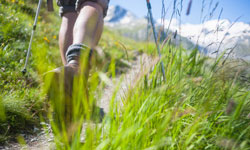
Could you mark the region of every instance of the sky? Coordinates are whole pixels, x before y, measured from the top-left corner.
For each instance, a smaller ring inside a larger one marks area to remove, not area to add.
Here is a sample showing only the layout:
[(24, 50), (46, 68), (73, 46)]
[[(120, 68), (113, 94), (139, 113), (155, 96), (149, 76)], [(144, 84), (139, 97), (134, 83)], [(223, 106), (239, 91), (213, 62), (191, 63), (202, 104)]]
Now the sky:
[[(182, 17), (181, 20), (184, 24), (185, 23), (199, 24), (204, 16), (209, 14), (215, 6), (218, 1), (220, 3), (219, 4), (213, 15), (212, 19), (218, 19), (220, 13), (223, 8), (223, 10), (221, 15), (221, 19), (227, 19), (233, 22), (238, 18), (239, 18), (237, 21), (245, 22), (250, 24), (250, 0), (205, 0), (205, 9), (203, 17), (201, 17), (202, 1), (204, 0), (193, 0), (191, 8), (190, 15), (186, 16), (186, 11), (188, 7), (188, 4), (190, 0), (183, 0), (183, 10), (181, 14)], [(137, 16), (139, 17), (143, 17), (147, 15), (147, 11), (146, 0), (110, 0), (110, 5), (119, 5), (132, 12)], [(158, 19), (161, 18), (162, 6), (162, 0), (150, 0), (151, 2), (154, 19)], [(168, 10), (167, 13), (166, 19), (169, 19), (172, 13), (174, 0), (163, 0), (165, 5), (165, 8)], [(179, 8), (181, 7), (180, 2), (182, 0), (177, 0), (177, 4)], [(212, 2), (212, 6), (209, 12), (208, 10), (210, 2)]]

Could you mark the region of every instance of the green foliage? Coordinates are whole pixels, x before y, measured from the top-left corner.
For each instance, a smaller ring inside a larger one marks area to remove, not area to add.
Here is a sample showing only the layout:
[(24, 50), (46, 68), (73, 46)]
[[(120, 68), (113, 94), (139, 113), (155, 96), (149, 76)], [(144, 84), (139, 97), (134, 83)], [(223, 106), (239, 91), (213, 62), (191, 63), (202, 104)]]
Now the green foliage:
[[(243, 87), (238, 80), (229, 79), (225, 80), (218, 70), (215, 72), (213, 68), (219, 68), (219, 66), (206, 66), (207, 57), (201, 56), (196, 49), (190, 53), (183, 49), (169, 45), (163, 48), (163, 61), (165, 65), (166, 73), (166, 81), (163, 80), (160, 68), (160, 64), (158, 64), (147, 73), (139, 75), (142, 77), (129, 89), (125, 97), (122, 99), (115, 100), (115, 96), (119, 87), (119, 83), (113, 94), (110, 104), (110, 110), (103, 119), (102, 125), (93, 127), (89, 122), (91, 114), (88, 110), (92, 110), (92, 106), (86, 103), (86, 99), (82, 95), (87, 88), (91, 88), (89, 102), (96, 103), (95, 91), (98, 91), (98, 84), (105, 82), (97, 78), (98, 71), (90, 77), (91, 84), (87, 86), (76, 89), (73, 100), (84, 105), (84, 112), (74, 109), (73, 111), (77, 119), (71, 123), (74, 125), (76, 121), (81, 125), (83, 121), (87, 122), (84, 145), (80, 143), (80, 136), (81, 126), (74, 126), (73, 135), (68, 133), (66, 129), (60, 130), (54, 125), (55, 134), (58, 140), (57, 149), (159, 149), (243, 149), (249, 149), (250, 143), (250, 127), (249, 129), (250, 121), (249, 115), (250, 105), (250, 94), (249, 90)], [(78, 79), (75, 86), (84, 85)], [(221, 60), (216, 60), (216, 64), (220, 64)], [(110, 67), (111, 73), (114, 67)], [(54, 92), (54, 94), (61, 95), (61, 94)]]
[[(41, 115), (49, 118), (55, 135), (55, 142), (58, 149), (163, 149), (237, 149), (247, 150), (250, 146), (250, 96), (249, 89), (236, 79), (240, 78), (237, 71), (232, 73), (230, 69), (224, 69), (223, 57), (219, 57), (215, 61), (201, 55), (196, 49), (189, 53), (181, 47), (177, 48), (168, 44), (162, 50), (164, 66), (166, 70), (166, 81), (163, 80), (159, 63), (145, 73), (141, 73), (138, 79), (128, 91), (125, 97), (120, 100), (115, 99), (120, 86), (119, 82), (110, 101), (110, 110), (103, 119), (101, 125), (92, 127), (91, 122), (98, 123), (93, 114), (98, 114), (98, 110), (95, 106), (105, 85), (109, 82), (109, 77), (113, 78), (126, 71), (129, 66), (126, 62), (135, 59), (134, 49), (156, 55), (154, 43), (138, 43), (120, 36), (109, 29), (105, 29), (100, 45), (104, 54), (99, 63), (93, 64), (89, 79), (84, 76), (88, 70), (86, 59), (82, 61), (81, 75), (73, 79), (74, 83), (72, 94), (73, 99), (67, 99), (67, 92), (65, 94), (64, 77), (59, 77), (58, 82), (51, 76), (44, 77), (42, 74), (56, 67), (61, 65), (56, 36), (59, 29), (55, 24), (59, 24), (60, 20), (56, 12), (49, 15), (43, 8), (42, 11), (32, 48), (32, 56), (30, 60), (30, 67), (28, 76), (23, 76), (20, 72), (24, 63), (25, 54), (23, 50), (27, 49), (37, 1), (28, 0), (29, 4), (24, 5), (22, 1), (13, 0), (1, 1), (0, 10), (0, 85), (0, 142), (7, 140), (10, 135), (17, 134), (24, 130), (29, 131), (34, 125), (38, 125)], [(80, 134), (83, 121), (87, 124), (84, 144), (80, 142)], [(49, 99), (44, 95), (50, 92)], [(18, 140), (25, 143), (19, 136)], [(100, 69), (95, 69), (100, 64)], [(227, 76), (230, 71), (231, 76)]]
[[(7, 139), (20, 133), (32, 132), (34, 126), (40, 126), (39, 123), (40, 118), (38, 116), (45, 112), (44, 108), (45, 99), (39, 87), (40, 82), (38, 73), (34, 70), (37, 70), (34, 64), (35, 62), (36, 56), (32, 54), (29, 63), (28, 73), (25, 77), (21, 72), (22, 68), (23, 68), (33, 23), (37, 1), (28, 1), (30, 2), (19, 0), (1, 1), (0, 10), (0, 61), (0, 91), (1, 95), (0, 106), (1, 115), (0, 124), (0, 135), (1, 133), (0, 141), (1, 143)], [(42, 49), (50, 48), (55, 49), (57, 48), (57, 44), (50, 43), (50, 47), (44, 37), (47, 37), (46, 32), (38, 29), (35, 34), (32, 48), (32, 52), (37, 51), (36, 46), (37, 44)], [(52, 57), (56, 57), (56, 53), (49, 52), (45, 51), (48, 56), (43, 58), (44, 62)], [(45, 26), (51, 24), (40, 23), (37, 28), (44, 28)], [(44, 64), (46, 69), (51, 68), (51, 65)], [(56, 31), (52, 32), (50, 30), (50, 33), (55, 35)]]
[[(166, 68), (167, 75), (166, 82), (163, 82), (160, 71), (160, 66), (155, 67), (150, 74), (145, 75), (136, 85), (131, 88), (126, 98), (122, 100), (123, 104), (123, 108), (118, 107), (119, 104), (113, 106), (110, 112), (105, 118), (100, 128), (96, 129), (92, 129), (92, 133), (87, 133), (87, 137), (95, 137), (95, 143), (92, 138), (86, 138), (86, 143), (92, 143), (92, 147), (98, 149), (229, 149), (248, 149), (250, 144), (250, 130), (249, 125), (250, 121), (247, 117), (247, 112), (249, 113), (250, 92), (242, 88), (231, 80), (225, 81), (217, 79), (214, 73), (203, 69), (204, 65), (204, 59), (195, 50), (190, 54), (185, 54), (184, 50), (174, 48), (170, 46), (171, 52), (166, 49), (167, 55), (162, 59), (167, 66)], [(229, 103), (235, 103), (235, 107), (231, 107)], [(88, 148), (85, 144), (83, 148)], [(177, 67), (181, 64), (181, 67)]]
[[(39, 116), (43, 116), (48, 110), (44, 108), (48, 103), (45, 93), (41, 88), (43, 76), (44, 73), (62, 65), (58, 48), (58, 37), (57, 37), (60, 26), (60, 22), (61, 18), (58, 15), (58, 7), (55, 7), (55, 12), (51, 13), (47, 12), (43, 3), (37, 26), (31, 48), (31, 56), (28, 65), (28, 72), (25, 76), (20, 72), (23, 68), (30, 38), (38, 1), (29, 0), (25, 1), (21, 0), (1, 0), (0, 11), (0, 91), (1, 95), (0, 104), (0, 135), (1, 133), (0, 142), (4, 141), (10, 137), (23, 132), (31, 132), (34, 125), (39, 127)], [(113, 60), (117, 70), (115, 72), (123, 73), (129, 66), (124, 62), (129, 61), (133, 58), (133, 53), (128, 51), (133, 50), (137, 47), (134, 43), (133, 45), (128, 47), (123, 45), (123, 40), (129, 43), (133, 43), (132, 40), (125, 39), (105, 28), (105, 35), (100, 43), (103, 50), (104, 55), (101, 59), (102, 63), (101, 65), (102, 71), (107, 72), (110, 67), (111, 60)], [(110, 72), (107, 73), (109, 77), (113, 72)], [(125, 61), (121, 61), (121, 58), (126, 58)]]

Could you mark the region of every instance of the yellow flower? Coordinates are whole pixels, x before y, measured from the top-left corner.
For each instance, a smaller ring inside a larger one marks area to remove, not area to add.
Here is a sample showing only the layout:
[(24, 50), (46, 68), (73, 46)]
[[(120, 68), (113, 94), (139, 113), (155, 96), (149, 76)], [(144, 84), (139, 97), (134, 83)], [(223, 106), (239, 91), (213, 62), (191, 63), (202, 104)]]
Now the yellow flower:
[(119, 42), (115, 42), (115, 44), (118, 48), (120, 46)]
[(56, 39), (58, 37), (55, 35), (54, 34), (53, 39)]
[(21, 5), (24, 5), (24, 2), (23, 1), (19, 1), (20, 6)]
[(50, 41), (50, 39), (49, 41), (47, 37), (42, 38), (49, 43)]

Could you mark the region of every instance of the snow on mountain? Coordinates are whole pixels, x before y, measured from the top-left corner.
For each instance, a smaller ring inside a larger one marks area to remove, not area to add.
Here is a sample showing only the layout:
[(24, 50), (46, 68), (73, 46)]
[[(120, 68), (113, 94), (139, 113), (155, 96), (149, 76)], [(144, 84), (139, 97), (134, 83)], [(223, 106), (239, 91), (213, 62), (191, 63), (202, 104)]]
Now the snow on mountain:
[(106, 25), (112, 25), (110, 26), (117, 24), (127, 24), (133, 22), (133, 21), (138, 19), (134, 14), (127, 10), (117, 5), (118, 6), (110, 6), (110, 7), (108, 11), (106, 18), (105, 16), (105, 21)]
[(105, 26), (111, 27), (113, 29), (117, 30), (124, 36), (135, 39), (136, 40), (144, 40), (146, 37), (147, 20), (144, 18), (138, 18), (136, 15), (129, 11), (125, 9), (120, 6), (110, 6), (104, 21), (105, 21)]
[[(232, 54), (236, 57), (247, 58), (249, 58), (250, 54), (250, 25), (242, 22), (237, 22), (231, 23), (230, 21), (226, 20), (212, 20), (205, 22), (202, 24), (184, 24), (179, 26), (178, 21), (174, 20), (170, 27), (170, 30), (176, 31), (183, 37), (187, 38), (195, 44), (196, 44), (202, 47), (208, 51), (208, 55), (212, 56), (216, 56), (217, 54), (217, 50), (220, 54), (221, 53), (225, 51), (229, 51), (233, 50)], [(165, 25), (169, 25), (169, 21), (165, 21)], [(158, 24), (160, 21), (159, 19)]]
[[(235, 22), (233, 23), (227, 20), (212, 20), (205, 22), (202, 24), (184, 24), (180, 25), (176, 19), (172, 19), (170, 27), (170, 32), (174, 33), (176, 30), (178, 34), (177, 36), (184, 48), (191, 49), (197, 45), (200, 50), (210, 56), (214, 57), (224, 52), (225, 51), (229, 52), (233, 49), (233, 53), (230, 53), (232, 57), (238, 57), (250, 60), (250, 25), (242, 22)], [(145, 40), (147, 35), (147, 18), (139, 18), (131, 12), (125, 9), (120, 6), (110, 6), (109, 10), (105, 19), (105, 25), (117, 29), (124, 35), (128, 37), (133, 38), (137, 40)], [(161, 20), (156, 20), (156, 27), (159, 29), (162, 24)], [(164, 20), (165, 27), (168, 27), (170, 20)], [(178, 40), (174, 43), (180, 44)]]

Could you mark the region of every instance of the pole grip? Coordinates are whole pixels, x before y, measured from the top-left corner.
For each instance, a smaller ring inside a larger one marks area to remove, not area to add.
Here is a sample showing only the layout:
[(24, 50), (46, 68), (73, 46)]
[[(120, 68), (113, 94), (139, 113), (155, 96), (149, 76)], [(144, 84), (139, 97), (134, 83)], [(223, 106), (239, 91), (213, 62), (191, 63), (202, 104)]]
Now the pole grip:
[(53, 0), (47, 0), (47, 10), (50, 11), (54, 11), (53, 4)]
[(148, 0), (147, 1), (147, 5), (148, 9), (151, 9), (152, 8), (151, 5), (150, 1)]

